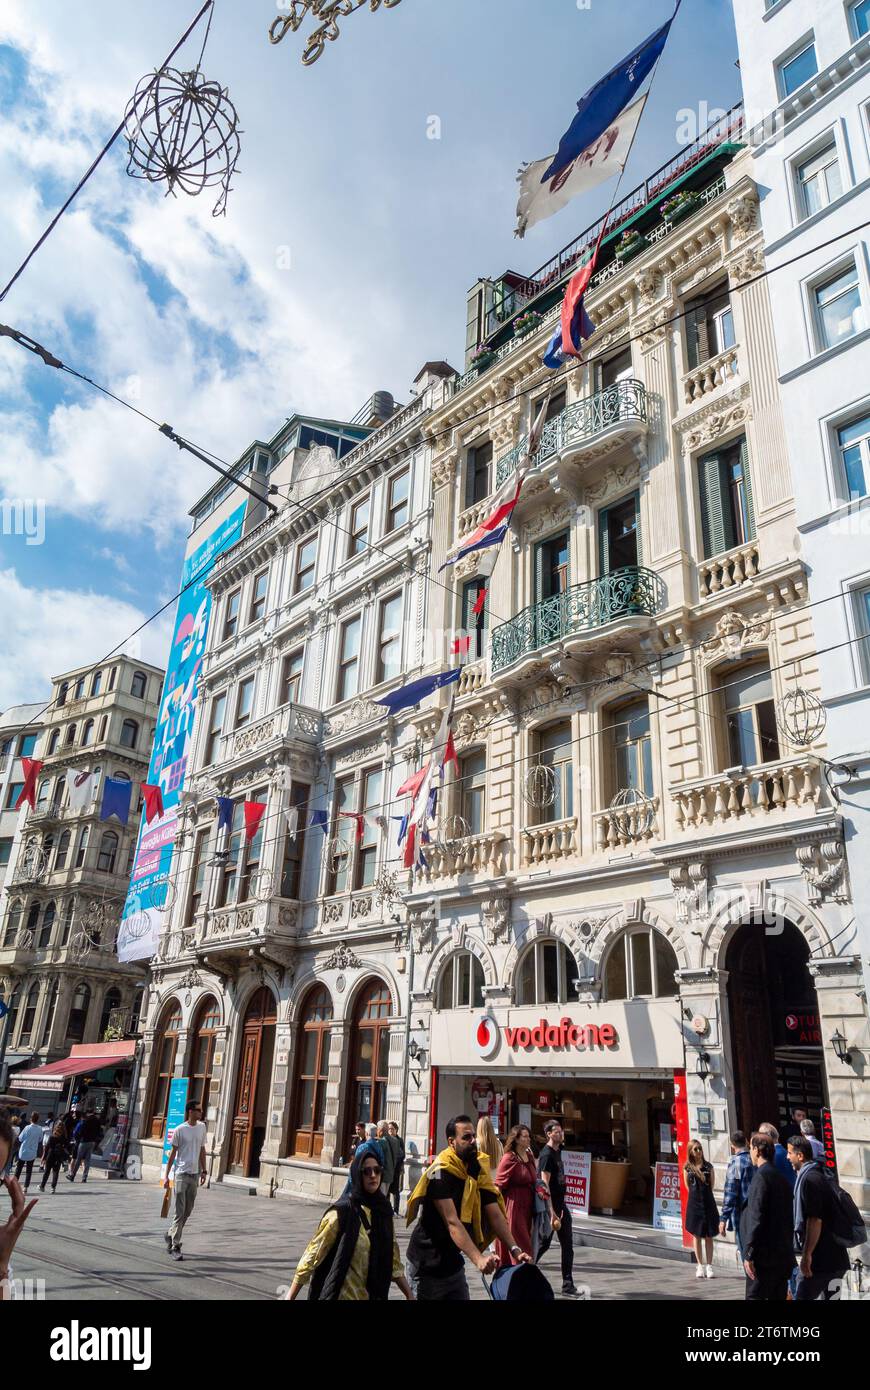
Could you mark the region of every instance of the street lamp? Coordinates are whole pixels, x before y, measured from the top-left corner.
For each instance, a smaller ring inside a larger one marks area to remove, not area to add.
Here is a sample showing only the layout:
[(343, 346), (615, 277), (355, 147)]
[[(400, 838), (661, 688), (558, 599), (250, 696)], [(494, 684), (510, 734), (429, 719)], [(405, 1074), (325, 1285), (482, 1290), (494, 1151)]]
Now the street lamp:
[(852, 1059), (851, 1053), (848, 1049), (847, 1040), (843, 1034), (837, 1029), (829, 1041), (832, 1046), (839, 1061), (843, 1062), (850, 1066)]
[(704, 1083), (710, 1074), (710, 1058), (708, 1053), (702, 1051), (699, 1054), (696, 1063), (696, 1072), (700, 1080)]

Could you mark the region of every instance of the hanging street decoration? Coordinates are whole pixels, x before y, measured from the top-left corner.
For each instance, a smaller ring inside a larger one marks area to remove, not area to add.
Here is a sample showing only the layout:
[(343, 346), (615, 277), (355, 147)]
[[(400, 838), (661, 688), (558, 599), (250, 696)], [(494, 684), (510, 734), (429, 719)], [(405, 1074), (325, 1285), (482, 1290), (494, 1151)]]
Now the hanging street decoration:
[(140, 784), (140, 789), (145, 802), (145, 812), (146, 824), (150, 824), (153, 820), (162, 817), (164, 810), (162, 792), (160, 784), (151, 784), (144, 782)]
[(776, 707), (776, 721), (780, 731), (792, 746), (803, 749), (810, 748), (818, 739), (825, 729), (827, 721), (827, 713), (821, 701), (809, 691), (799, 686), (788, 691), (778, 703)]
[(435, 691), (459, 679), (463, 668), (459, 667), (408, 683), (374, 702), (385, 706), (390, 714), (394, 715), (403, 709), (415, 706)]
[(638, 787), (627, 787), (619, 790), (610, 802), (610, 808), (614, 813), (612, 819), (621, 840), (626, 842), (644, 839), (651, 833), (655, 818), (655, 802)]
[(15, 810), (19, 809), (23, 804), (28, 803), (33, 811), (35, 806), (36, 782), (43, 765), (43, 761), (31, 759), (23, 756), (21, 760), (25, 779), (22, 788), (15, 803)]
[[(308, 17), (320, 19), (320, 23), (309, 36), (302, 54), (302, 64), (311, 65), (322, 55), (327, 41), (334, 42), (340, 35), (338, 20), (365, 6), (367, 0), (291, 0), (281, 8), (289, 8), (290, 14), (279, 14), (269, 27), (269, 39), (272, 44), (280, 43), (288, 31), (296, 32)], [(383, 5), (385, 9), (395, 8), (401, 0), (368, 0), (372, 12), (376, 12)]]
[(100, 821), (105, 821), (114, 816), (124, 825), (128, 824), (132, 789), (132, 783), (128, 780), (117, 778), (105, 777), (103, 788), (103, 797), (99, 815)]
[(266, 811), (266, 803), (250, 801), (244, 801), (243, 808), (246, 841), (250, 843), (256, 835), (263, 817)]
[(556, 798), (556, 776), (553, 767), (548, 764), (536, 763), (527, 769), (522, 785), (522, 796), (526, 803), (534, 809), (540, 809), (554, 805)]
[(185, 72), (167, 67), (142, 77), (126, 110), (125, 131), (128, 144), (128, 175), (155, 183), (166, 182), (168, 194), (175, 196), (177, 188), (190, 196), (198, 196), (205, 188), (218, 186), (220, 190), (212, 216), (225, 215), (227, 200), (240, 151), (238, 115), (225, 87), (204, 79), (198, 70)]

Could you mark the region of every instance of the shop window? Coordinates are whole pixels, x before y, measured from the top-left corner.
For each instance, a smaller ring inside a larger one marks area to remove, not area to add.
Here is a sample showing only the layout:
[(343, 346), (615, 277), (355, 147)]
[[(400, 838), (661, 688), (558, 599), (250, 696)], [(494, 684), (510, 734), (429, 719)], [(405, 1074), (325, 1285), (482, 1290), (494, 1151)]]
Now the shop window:
[(545, 939), (532, 944), (519, 961), (516, 974), (515, 999), (517, 1005), (538, 1005), (576, 1001), (576, 983), (579, 977), (576, 961), (573, 956), (561, 942), (553, 939)]
[(25, 1001), (20, 1034), (18, 1040), (18, 1046), (24, 1048), (30, 1044), (35, 1018), (39, 993), (39, 983), (33, 983), (29, 989)]
[(484, 833), (486, 822), (486, 750), (476, 750), (463, 756), (460, 761), (459, 784), (459, 814), (463, 822), (462, 833), (477, 835)]
[(465, 506), (469, 507), (487, 498), (491, 490), (491, 474), (493, 454), (493, 447), (490, 441), (469, 449), (466, 468)]
[(170, 1087), (174, 1074), (179, 1031), (182, 1025), (181, 1009), (177, 1002), (172, 1002), (165, 1012), (155, 1038), (152, 1059), (154, 1080), (150, 1114), (150, 1138), (162, 1139), (165, 1133)]
[(108, 990), (104, 996), (97, 1040), (101, 1042), (105, 1040), (105, 1035), (110, 1025), (110, 1018), (113, 1011), (119, 1009), (121, 1005), (121, 991), (114, 986)]
[(310, 786), (293, 782), (290, 791), (290, 808), (298, 810), (297, 826), (288, 826), (285, 832), (285, 841), (282, 867), (281, 896), (293, 900), (299, 900), (301, 891), (301, 875), (304, 852), (304, 839), (305, 807), (310, 797)]
[(532, 808), (533, 824), (545, 824), (565, 819), (573, 815), (573, 776), (571, 722), (564, 720), (538, 730), (533, 739), (534, 750), (529, 767), (541, 765), (552, 769), (552, 779), (543, 780), (545, 773), (541, 778), (540, 786), (554, 794), (554, 799), (548, 804)]
[(609, 752), (609, 768), (610, 778), (608, 802), (620, 791), (632, 789), (649, 796), (653, 794), (652, 755), (649, 705), (647, 700), (643, 699), (611, 707), (603, 712), (603, 728)]
[(445, 1010), (463, 1008), (480, 1008), (484, 1005), (483, 989), (485, 981), (483, 966), (476, 956), (466, 950), (452, 954), (449, 958), (440, 977), (437, 993), (437, 1008)]
[(328, 1083), (331, 1025), (333, 1014), (331, 998), (327, 989), (319, 984), (308, 994), (302, 1008), (296, 1051), (295, 1100), (295, 1121), (290, 1143), (290, 1154), (296, 1157), (315, 1159), (320, 1157), (323, 1147), (326, 1095)]
[(679, 993), (674, 977), (679, 965), (675, 952), (662, 933), (647, 928), (628, 932), (619, 937), (610, 950), (603, 972), (605, 1000), (615, 1001), (640, 997), (669, 997)]
[(133, 675), (131, 683), (131, 694), (134, 698), (144, 700), (147, 688), (147, 678), (146, 674), (140, 671), (136, 671)]
[(717, 683), (724, 716), (726, 767), (750, 767), (776, 761), (780, 755), (772, 682), (768, 662), (762, 661), (724, 669), (718, 674)]
[(349, 1110), (346, 1120), (344, 1153), (349, 1149), (350, 1136), (356, 1122), (370, 1123), (385, 1118), (388, 1077), (390, 1022), (393, 1007), (389, 988), (381, 980), (371, 980), (362, 987), (354, 1009), (351, 1039), (351, 1084), (349, 1088)]
[(208, 1108), (217, 1037), (221, 1022), (220, 1007), (214, 996), (208, 996), (199, 1006), (194, 1024), (190, 1068), (190, 1085), (188, 1099), (198, 1104), (205, 1119)]
[(706, 559), (753, 540), (756, 533), (751, 478), (746, 440), (742, 438), (730, 445), (698, 459), (698, 476), (703, 548)]
[(66, 1040), (67, 1044), (79, 1044), (83, 1042), (91, 996), (91, 987), (85, 982), (80, 982), (74, 992), (67, 1023)]
[(38, 1046), (41, 1049), (47, 1047), (49, 1044), (56, 1014), (59, 995), (59, 980), (56, 976), (51, 985)]

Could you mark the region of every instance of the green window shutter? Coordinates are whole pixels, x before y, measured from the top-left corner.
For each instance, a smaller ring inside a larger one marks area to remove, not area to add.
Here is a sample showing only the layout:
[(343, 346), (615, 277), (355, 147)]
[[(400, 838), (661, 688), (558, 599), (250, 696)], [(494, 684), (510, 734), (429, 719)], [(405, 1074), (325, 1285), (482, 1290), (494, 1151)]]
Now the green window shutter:
[(730, 501), (725, 480), (726, 459), (716, 453), (698, 458), (699, 493), (704, 557), (708, 559), (730, 548)]
[(740, 443), (740, 461), (742, 466), (749, 524), (749, 539), (754, 540), (757, 534), (751, 476), (748, 457), (748, 446), (745, 436)]
[(466, 456), (465, 485), (465, 499), (464, 504), (466, 508), (472, 505), (474, 499), (475, 455), (476, 451), (473, 449), (468, 449)]
[(634, 494), (636, 517), (636, 530), (637, 562), (638, 566), (642, 566), (644, 562), (643, 557), (643, 544), (641, 514), (640, 492), (639, 491)]
[(687, 353), (689, 369), (693, 370), (710, 357), (709, 346), (708, 308), (706, 299), (692, 302), (687, 308), (686, 316)]
[(608, 520), (608, 509), (603, 508), (598, 511), (598, 541), (599, 563), (599, 574), (602, 576), (608, 573), (610, 568)]
[(536, 604), (541, 603), (544, 597), (543, 593), (544, 565), (544, 543), (539, 543), (535, 546), (534, 557), (534, 600)]

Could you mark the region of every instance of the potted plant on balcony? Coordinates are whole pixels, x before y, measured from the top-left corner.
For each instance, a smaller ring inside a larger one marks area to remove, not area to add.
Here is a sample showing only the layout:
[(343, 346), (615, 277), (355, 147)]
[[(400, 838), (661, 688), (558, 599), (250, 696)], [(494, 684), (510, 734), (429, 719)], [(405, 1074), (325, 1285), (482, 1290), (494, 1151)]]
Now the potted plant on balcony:
[(648, 244), (646, 239), (636, 228), (630, 228), (623, 233), (615, 247), (615, 254), (622, 260), (628, 260), (644, 249)]
[(470, 365), (481, 372), (486, 370), (495, 359), (495, 350), (491, 345), (484, 343), (477, 346), (471, 354)]
[(685, 189), (665, 200), (660, 206), (660, 212), (667, 221), (674, 223), (689, 215), (697, 208), (701, 201), (700, 194), (693, 190)]
[(543, 320), (542, 315), (532, 310), (527, 310), (518, 316), (514, 322), (514, 336), (518, 338), (524, 337), (533, 332), (540, 326)]

